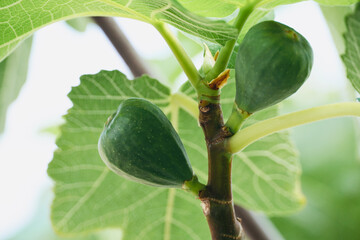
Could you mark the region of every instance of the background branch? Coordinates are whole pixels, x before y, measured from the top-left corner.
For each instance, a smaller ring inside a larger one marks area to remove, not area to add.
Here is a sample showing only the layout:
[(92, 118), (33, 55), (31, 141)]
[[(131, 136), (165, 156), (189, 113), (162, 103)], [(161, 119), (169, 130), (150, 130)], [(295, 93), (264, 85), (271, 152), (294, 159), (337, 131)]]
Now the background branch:
[(120, 55), (127, 65), (134, 76), (134, 77), (138, 77), (144, 74), (152, 75), (144, 62), (137, 53), (133, 47), (119, 27), (116, 23), (114, 19), (109, 17), (91, 17), (95, 22), (102, 30), (111, 42), (114, 47)]
[[(106, 17), (93, 17), (93, 19), (97, 25), (101, 28), (118, 52), (128, 66), (132, 73), (136, 77), (145, 74), (151, 75), (151, 73), (142, 59), (137, 53), (134, 48), (120, 29), (116, 23), (112, 18)], [(242, 219), (242, 225), (245, 231), (247, 237), (253, 240), (269, 240), (274, 239), (263, 229), (262, 229), (256, 219), (252, 216), (250, 212), (243, 208), (235, 204), (235, 210), (236, 216)]]
[(236, 216), (241, 218), (241, 224), (245, 231), (247, 237), (253, 240), (271, 240), (259, 225), (256, 220), (250, 213), (250, 212), (243, 208), (235, 204), (234, 209), (235, 207), (235, 212)]

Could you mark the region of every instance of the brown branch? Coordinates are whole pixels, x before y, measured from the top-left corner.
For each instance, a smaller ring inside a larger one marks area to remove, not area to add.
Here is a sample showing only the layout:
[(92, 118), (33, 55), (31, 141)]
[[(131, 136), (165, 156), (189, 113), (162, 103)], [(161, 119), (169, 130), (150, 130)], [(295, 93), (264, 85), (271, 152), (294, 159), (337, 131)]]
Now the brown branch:
[(225, 140), (229, 133), (224, 126), (222, 111), (219, 103), (210, 103), (204, 100), (201, 100), (199, 106), (199, 122), (203, 130), (205, 137), (208, 153), (208, 182), (205, 190), (199, 193), (199, 197), (202, 202), (202, 207), (210, 229), (212, 240), (240, 240), (244, 239), (244, 236), (241, 225), (235, 214), (233, 203), (231, 185), (231, 167), (232, 157), (225, 149)]
[[(101, 28), (120, 55), (128, 66), (135, 77), (147, 74), (151, 75), (151, 73), (144, 62), (130, 43), (112, 18), (102, 17), (93, 17), (93, 19), (97, 25)], [(237, 205), (235, 205), (235, 212), (236, 216), (242, 220), (242, 225), (246, 234), (250, 239), (255, 240), (271, 240), (267, 235), (262, 229), (256, 221), (246, 209), (244, 209)], [(216, 199), (212, 202), (218, 202)]]
[(268, 236), (259, 225), (251, 214), (245, 209), (237, 205), (234, 206), (235, 210), (236, 216), (240, 218), (241, 219), (242, 227), (244, 228), (245, 234), (248, 237), (253, 240), (271, 240)]
[(134, 77), (138, 77), (144, 74), (150, 74), (151, 73), (144, 62), (141, 59), (134, 48), (128, 40), (124, 34), (113, 19), (108, 17), (92, 17), (96, 24), (100, 27), (111, 42), (131, 71)]

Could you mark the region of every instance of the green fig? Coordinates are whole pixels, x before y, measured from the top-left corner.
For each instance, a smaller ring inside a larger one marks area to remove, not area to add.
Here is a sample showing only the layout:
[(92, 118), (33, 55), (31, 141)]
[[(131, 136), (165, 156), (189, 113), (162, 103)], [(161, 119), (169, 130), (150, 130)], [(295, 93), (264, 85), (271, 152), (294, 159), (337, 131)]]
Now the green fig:
[(99, 139), (98, 147), (101, 158), (111, 170), (117, 174), (127, 178), (144, 184), (156, 186), (181, 188), (185, 182), (193, 179), (193, 171), (183, 145), (178, 135), (170, 122), (161, 110), (157, 106), (146, 100), (135, 98), (131, 98), (122, 102), (115, 113), (110, 116)]
[(235, 65), (236, 79), (236, 97), (235, 101), (239, 109), (250, 114), (280, 102), (294, 93), (299, 89), (310, 74), (313, 62), (313, 54), (311, 46), (305, 38), (293, 29), (283, 24), (273, 21), (264, 21), (252, 27), (245, 36), (239, 47), (238, 53)]

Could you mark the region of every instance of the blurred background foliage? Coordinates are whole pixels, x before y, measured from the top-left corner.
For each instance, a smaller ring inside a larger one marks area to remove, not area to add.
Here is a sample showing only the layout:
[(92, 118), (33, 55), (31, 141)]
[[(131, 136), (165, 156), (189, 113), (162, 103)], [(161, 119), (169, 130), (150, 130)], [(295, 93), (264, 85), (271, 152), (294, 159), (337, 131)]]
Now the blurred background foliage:
[(293, 139), (299, 150), (301, 163), (303, 170), (302, 179), (301, 177), (303, 191), (307, 199), (307, 204), (303, 210), (290, 216), (284, 217), (276, 217), (270, 218), (273, 222), (285, 239), (298, 240), (309, 239), (346, 239), (351, 240), (360, 238), (360, 206), (359, 202), (360, 198), (360, 161), (358, 153), (359, 145), (356, 136), (357, 130), (359, 123), (353, 119), (347, 119), (334, 119), (312, 124), (298, 128), (293, 131)]

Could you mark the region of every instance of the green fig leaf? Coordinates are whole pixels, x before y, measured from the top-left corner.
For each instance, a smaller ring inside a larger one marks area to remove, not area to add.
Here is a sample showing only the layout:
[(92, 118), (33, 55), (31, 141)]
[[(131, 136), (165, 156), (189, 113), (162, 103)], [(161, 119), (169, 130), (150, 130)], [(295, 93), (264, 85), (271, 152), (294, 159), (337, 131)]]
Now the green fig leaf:
[(192, 195), (182, 190), (151, 187), (127, 180), (110, 171), (100, 158), (97, 146), (99, 137), (108, 116), (115, 112), (121, 102), (130, 97), (144, 98), (156, 104), (161, 108), (168, 109), (173, 107), (170, 103), (170, 90), (154, 79), (144, 76), (131, 81), (118, 71), (102, 71), (95, 75), (85, 75), (81, 77), (81, 84), (70, 91), (69, 98), (73, 101), (73, 106), (65, 117), (66, 122), (61, 128), (61, 134), (57, 142), (58, 148), (51, 163), (49, 164), (48, 173), (55, 182), (55, 198), (52, 205), (51, 221), (56, 232), (65, 235), (72, 235), (81, 234), (106, 228), (120, 228), (123, 233), (123, 240), (137, 240), (170, 239), (175, 240), (192, 239), (196, 240), (209, 239), (210, 234), (198, 200)]
[(182, 6), (175, 0), (159, 0), (155, 1), (137, 0), (97, 0), (89, 2), (85, 0), (71, 1), (66, 1), (50, 0), (45, 2), (41, 0), (8, 0), (10, 1), (0, 1), (0, 61), (6, 57), (15, 47), (17, 44), (35, 31), (49, 24), (62, 20), (67, 20), (78, 17), (91, 16), (107, 16), (126, 17), (154, 24), (160, 21), (171, 24), (181, 30), (194, 35), (208, 41), (216, 42), (222, 45), (228, 40), (236, 38), (236, 29), (223, 21), (217, 20), (212, 20), (193, 14)]
[(358, 3), (355, 12), (347, 17), (346, 20), (347, 31), (344, 36), (345, 40), (345, 47), (346, 45), (345, 54), (341, 56), (345, 64), (348, 78), (358, 93), (360, 93), (360, 3)]
[(186, 8), (199, 15), (209, 17), (225, 17), (229, 15), (234, 12), (237, 8), (238, 7), (234, 4), (229, 2), (230, 1), (218, 0), (179, 0), (179, 4), (180, 3)]
[[(69, 96), (74, 104), (65, 117), (66, 122), (61, 128), (61, 134), (57, 142), (58, 148), (54, 154), (54, 158), (49, 165), (48, 173), (55, 182), (55, 198), (53, 202), (51, 217), (54, 229), (58, 233), (68, 235), (82, 234), (106, 228), (121, 228), (125, 239), (209, 239), (210, 234), (198, 200), (188, 193), (181, 190), (150, 187), (129, 181), (113, 173), (107, 168), (98, 155), (97, 143), (105, 121), (117, 108), (120, 102), (130, 97), (140, 97), (155, 103), (167, 113), (175, 113), (174, 108), (178, 110), (178, 122), (173, 122), (183, 142), (194, 170), (203, 183), (207, 178), (207, 153), (202, 131), (195, 118), (182, 109), (178, 109), (179, 103), (172, 105), (170, 90), (157, 81), (146, 76), (130, 81), (118, 71), (102, 71), (95, 75), (82, 75), (80, 86), (73, 88)], [(277, 133), (251, 145), (234, 159), (234, 195), (236, 202), (245, 207), (272, 214), (280, 214), (298, 209), (303, 204), (303, 197), (300, 192), (299, 185), (300, 168), (294, 148), (285, 133)], [(222, 101), (225, 115), (229, 115), (234, 97), (234, 79), (223, 90), (224, 97)], [(262, 119), (275, 115), (277, 109), (273, 108), (256, 115)], [(196, 97), (190, 87), (182, 90), (191, 96)], [(253, 117), (250, 123), (257, 120)]]

